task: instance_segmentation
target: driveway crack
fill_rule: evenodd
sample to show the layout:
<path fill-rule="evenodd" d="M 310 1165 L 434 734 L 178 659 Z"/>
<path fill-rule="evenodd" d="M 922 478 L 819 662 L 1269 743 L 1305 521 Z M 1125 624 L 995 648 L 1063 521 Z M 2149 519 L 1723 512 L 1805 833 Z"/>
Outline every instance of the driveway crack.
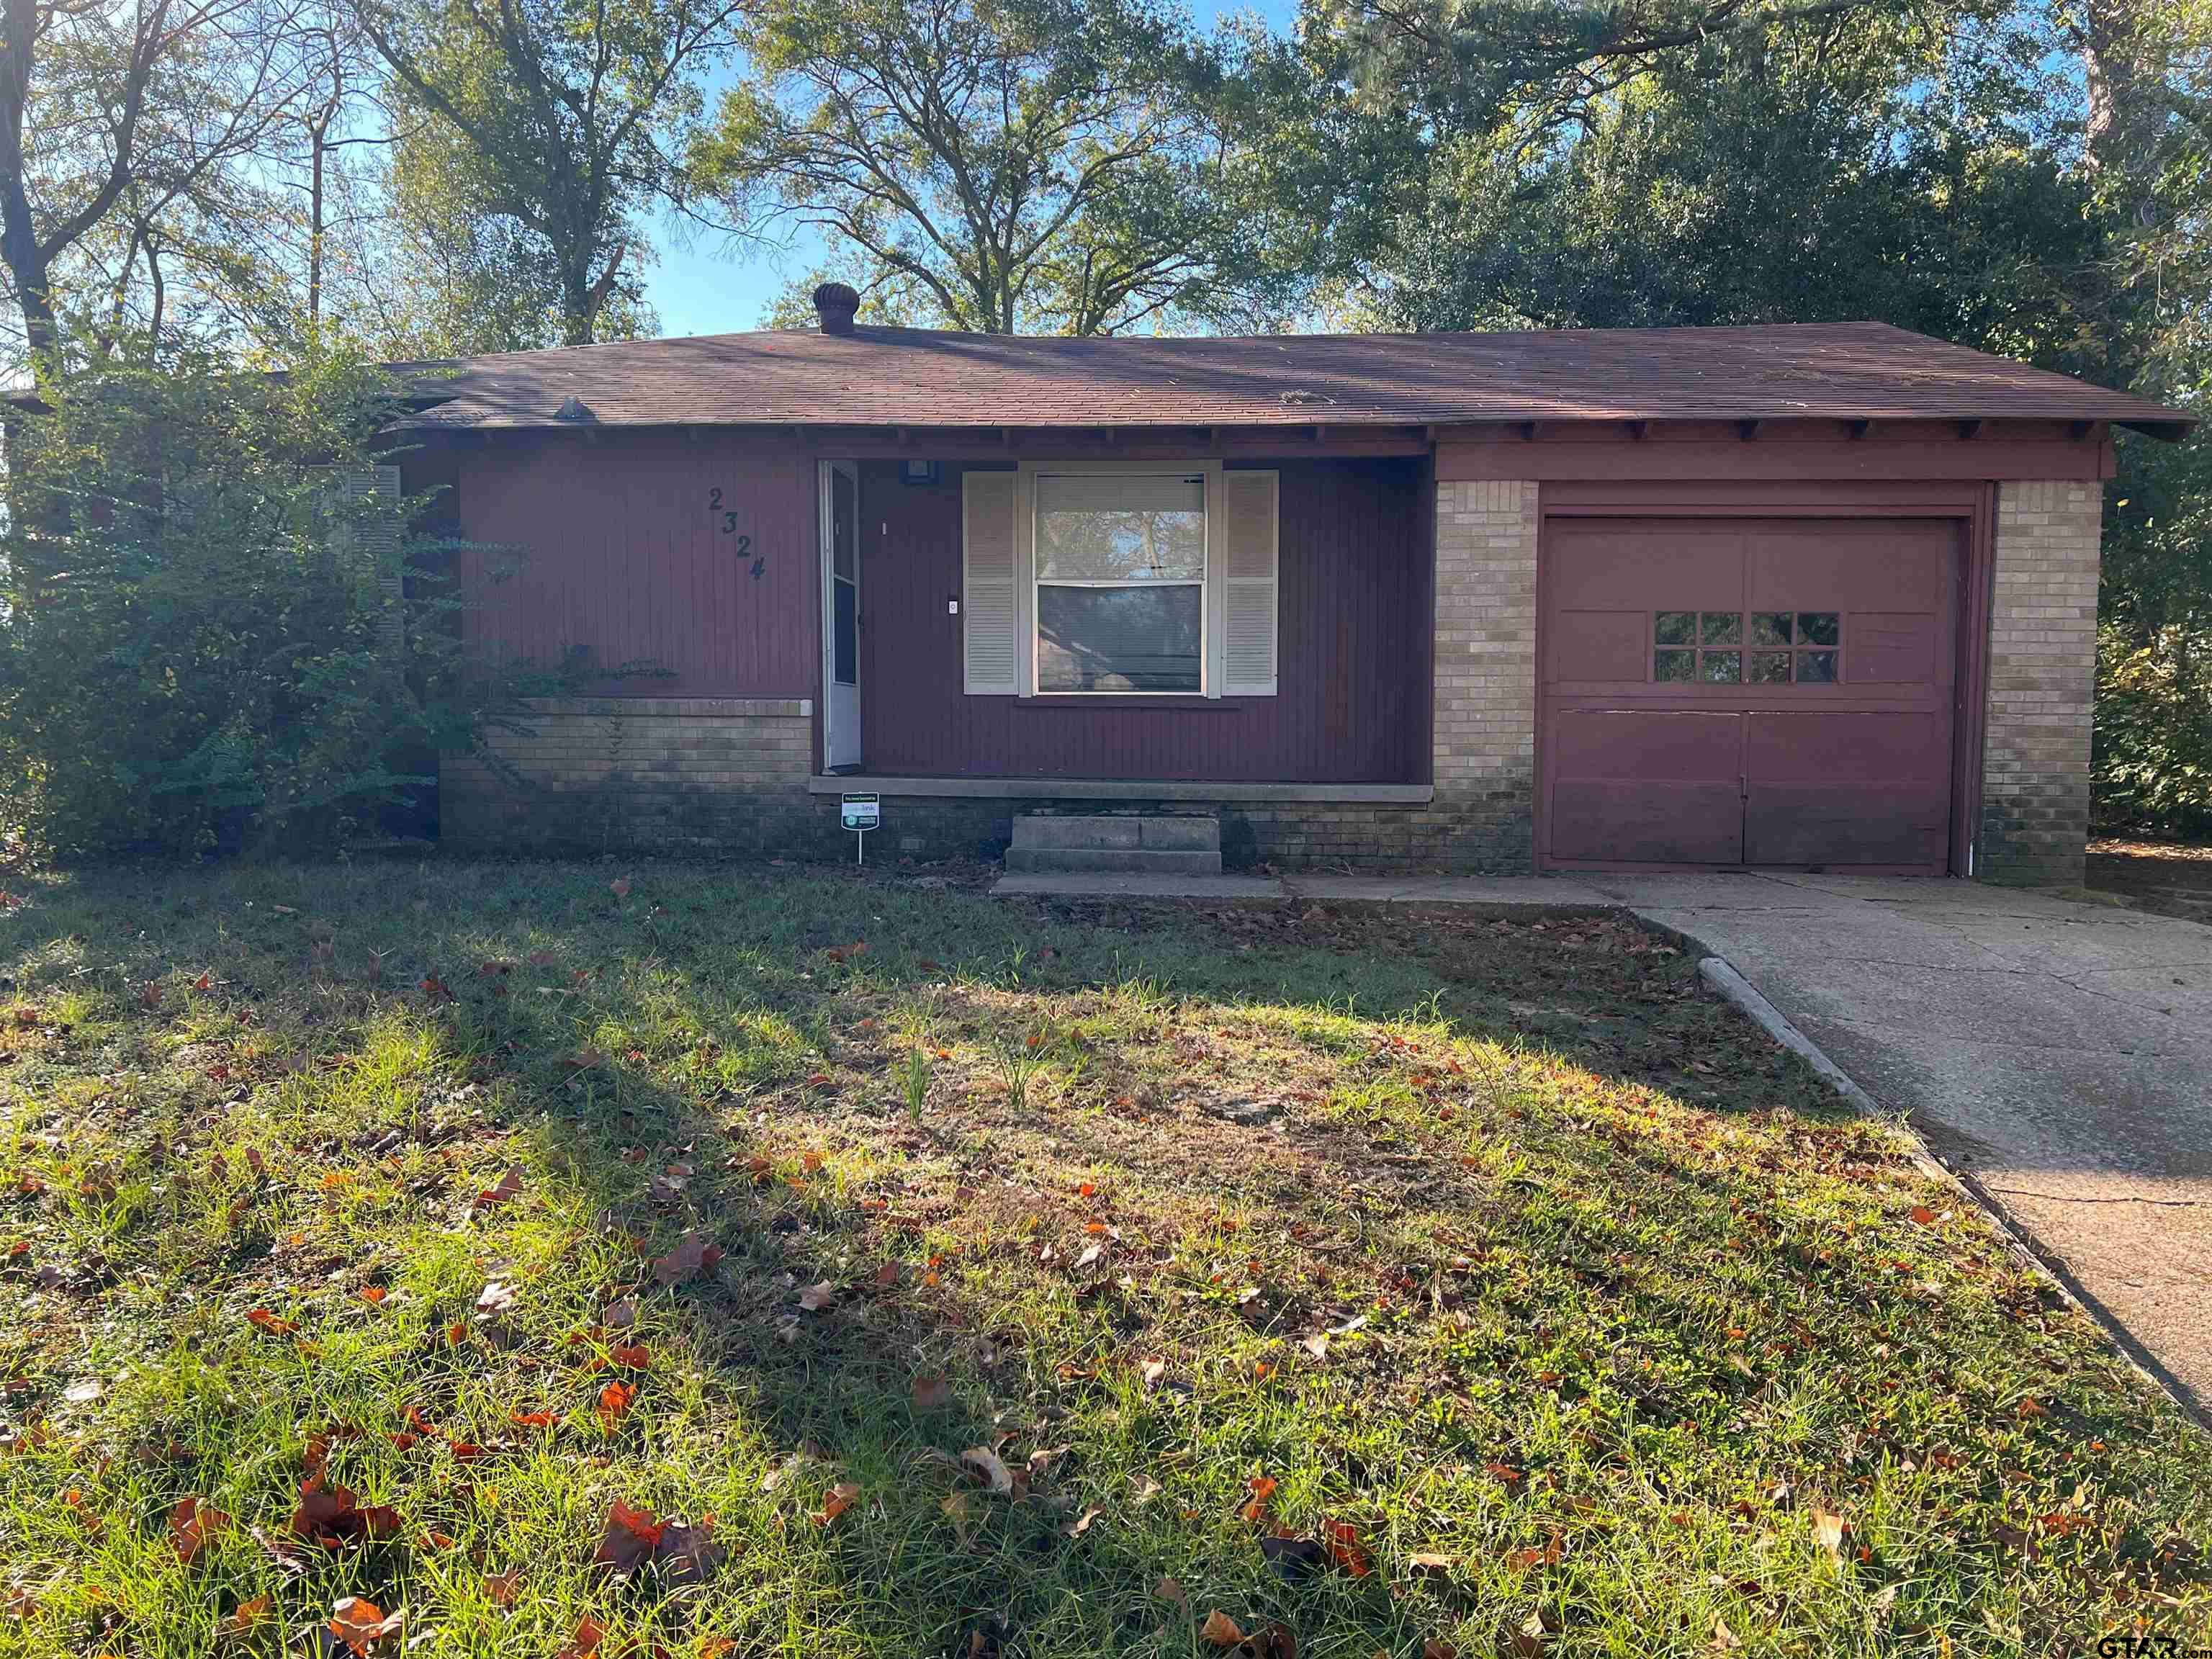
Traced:
<path fill-rule="evenodd" d="M 2033 1190 L 1989 1186 L 1984 1183 L 1987 1191 L 1999 1194 L 2074 1204 L 2134 1204 L 2161 1207 L 2212 1207 L 2212 1201 L 2187 1199 L 2166 1199 L 2133 1195 L 2093 1196 L 2055 1194 Z"/>

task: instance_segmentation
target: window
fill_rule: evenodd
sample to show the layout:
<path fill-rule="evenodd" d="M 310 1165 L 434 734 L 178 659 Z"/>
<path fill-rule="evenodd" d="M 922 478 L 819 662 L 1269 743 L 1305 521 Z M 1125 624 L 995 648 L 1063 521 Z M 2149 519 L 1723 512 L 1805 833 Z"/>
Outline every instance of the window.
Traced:
<path fill-rule="evenodd" d="M 1838 612 L 1729 612 L 1668 611 L 1655 612 L 1653 622 L 1652 676 L 1655 682 L 1735 684 L 1830 684 L 1839 679 L 1841 615 Z"/>
<path fill-rule="evenodd" d="M 1200 693 L 1203 689 L 1207 534 L 1206 479 L 1201 475 L 1039 475 L 1035 481 L 1036 665 L 1039 693 Z"/>
<path fill-rule="evenodd" d="M 1275 469 L 1231 468 L 1210 459 L 1147 463 L 1024 462 L 1012 468 L 963 468 L 963 689 L 969 695 L 1027 697 L 1238 697 L 1277 696 L 1281 476 Z"/>

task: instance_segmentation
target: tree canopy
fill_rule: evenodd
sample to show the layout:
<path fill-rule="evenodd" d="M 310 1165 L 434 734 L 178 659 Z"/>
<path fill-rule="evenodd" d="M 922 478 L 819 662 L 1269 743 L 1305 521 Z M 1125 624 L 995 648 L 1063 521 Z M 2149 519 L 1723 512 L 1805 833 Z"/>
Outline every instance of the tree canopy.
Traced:
<path fill-rule="evenodd" d="M 807 226 L 824 234 L 838 274 L 850 276 L 876 314 L 982 331 L 1120 332 L 1136 327 L 1264 320 L 1289 287 L 1267 258 L 1261 168 L 1238 134 L 1266 55 L 1199 39 L 1182 14 L 1139 0 L 764 0 L 749 10 L 741 33 L 750 72 L 723 97 L 717 122 L 693 150 L 697 181 L 757 229 Z"/>

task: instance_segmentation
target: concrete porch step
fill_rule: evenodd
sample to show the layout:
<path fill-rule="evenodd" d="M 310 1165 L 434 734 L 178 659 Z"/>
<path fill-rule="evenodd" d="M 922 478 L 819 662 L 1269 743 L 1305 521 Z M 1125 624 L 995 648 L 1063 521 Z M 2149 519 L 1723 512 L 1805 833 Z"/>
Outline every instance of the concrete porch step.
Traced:
<path fill-rule="evenodd" d="M 1012 873 L 1109 872 L 1170 875 L 1218 875 L 1222 871 L 1222 859 L 1218 848 L 1210 850 L 1128 848 L 1064 848 L 1012 846 L 1005 855 L 1005 870 Z"/>
<path fill-rule="evenodd" d="M 1220 827 L 1218 816 L 1195 813 L 1133 813 L 1054 814 L 1021 814 L 1013 818 L 1013 848 L 1035 850 L 1131 850 L 1219 853 Z"/>
<path fill-rule="evenodd" d="M 1004 863 L 1007 872 L 1019 873 L 1113 872 L 1164 876 L 1218 876 L 1222 869 L 1219 820 L 1214 815 L 1193 813 L 1031 813 L 1013 819 L 1013 838 Z"/>

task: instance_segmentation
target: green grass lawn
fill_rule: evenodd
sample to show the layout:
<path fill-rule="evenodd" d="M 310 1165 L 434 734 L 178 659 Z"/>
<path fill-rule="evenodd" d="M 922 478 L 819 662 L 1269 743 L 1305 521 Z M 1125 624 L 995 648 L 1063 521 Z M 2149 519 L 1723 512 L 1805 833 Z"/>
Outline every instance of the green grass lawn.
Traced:
<path fill-rule="evenodd" d="M 343 1653 L 331 1618 L 390 1655 L 1210 1656 L 1340 1656 L 2091 1654 L 2113 1632 L 2212 1642 L 2212 1447 L 1878 1125 L 1851 1118 L 1654 939 L 1615 919 L 1505 924 L 1448 914 L 1009 903 L 900 872 L 434 862 L 10 879 L 0 939 L 0 1655 Z"/>

